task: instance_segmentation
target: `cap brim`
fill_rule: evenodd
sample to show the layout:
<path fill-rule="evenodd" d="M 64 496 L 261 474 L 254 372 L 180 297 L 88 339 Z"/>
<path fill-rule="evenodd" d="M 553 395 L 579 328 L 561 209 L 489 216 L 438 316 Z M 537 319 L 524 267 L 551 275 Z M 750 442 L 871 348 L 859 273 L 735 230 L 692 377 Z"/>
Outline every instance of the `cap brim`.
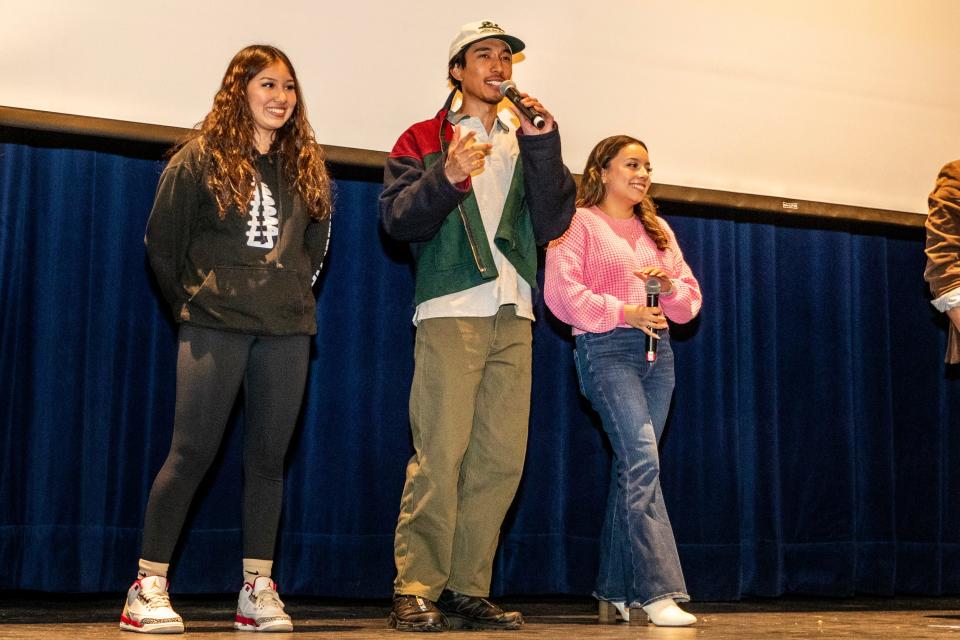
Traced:
<path fill-rule="evenodd" d="M 497 38 L 507 43 L 510 47 L 513 54 L 520 53 L 525 47 L 525 43 L 521 40 L 513 36 L 505 35 L 503 36 L 497 36 Z"/>
<path fill-rule="evenodd" d="M 510 48 L 512 53 L 516 54 L 522 51 L 525 47 L 525 43 L 518 38 L 510 35 L 500 34 L 492 34 L 490 35 L 483 35 L 462 45 L 459 50 L 450 57 L 451 60 L 475 43 L 488 39 L 497 39 L 506 43 Z"/>

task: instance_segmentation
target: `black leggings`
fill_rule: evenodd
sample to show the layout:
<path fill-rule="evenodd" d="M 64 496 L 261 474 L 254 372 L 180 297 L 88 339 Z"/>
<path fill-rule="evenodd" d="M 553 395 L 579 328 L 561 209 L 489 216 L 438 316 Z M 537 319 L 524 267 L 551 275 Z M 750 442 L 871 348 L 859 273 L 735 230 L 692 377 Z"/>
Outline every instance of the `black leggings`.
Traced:
<path fill-rule="evenodd" d="M 182 324 L 179 331 L 175 418 L 171 449 L 153 484 L 147 505 L 143 536 L 142 558 L 152 562 L 169 563 L 194 494 L 220 447 L 228 417 L 242 382 L 244 389 L 244 416 L 243 466 L 244 478 L 243 507 L 243 557 L 272 560 L 282 504 L 284 459 L 301 405 L 309 357 L 309 336 L 255 336 L 221 331 Z"/>

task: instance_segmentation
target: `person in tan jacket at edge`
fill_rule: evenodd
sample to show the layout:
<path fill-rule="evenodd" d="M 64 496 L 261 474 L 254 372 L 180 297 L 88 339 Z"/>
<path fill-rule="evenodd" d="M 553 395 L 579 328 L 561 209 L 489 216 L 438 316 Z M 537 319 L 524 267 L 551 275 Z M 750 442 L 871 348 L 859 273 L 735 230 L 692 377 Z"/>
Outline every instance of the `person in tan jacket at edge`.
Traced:
<path fill-rule="evenodd" d="M 932 303 L 938 310 L 947 314 L 951 322 L 948 332 L 947 351 L 945 361 L 949 364 L 960 363 L 960 160 L 955 160 L 941 168 L 934 190 L 929 197 L 929 212 L 926 222 L 926 243 L 925 250 L 927 261 L 924 276 L 935 298 Z"/>

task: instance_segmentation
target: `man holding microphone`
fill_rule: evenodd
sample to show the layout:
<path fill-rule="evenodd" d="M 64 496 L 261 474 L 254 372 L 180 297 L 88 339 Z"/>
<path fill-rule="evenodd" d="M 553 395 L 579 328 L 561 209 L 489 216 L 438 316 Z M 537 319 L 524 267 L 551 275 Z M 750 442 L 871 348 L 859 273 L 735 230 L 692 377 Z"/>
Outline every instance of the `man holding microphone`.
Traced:
<path fill-rule="evenodd" d="M 531 390 L 531 327 L 537 268 L 537 247 L 563 234 L 574 212 L 575 184 L 562 162 L 559 133 L 553 117 L 540 102 L 524 93 L 514 95 L 520 105 L 501 111 L 501 84 L 511 79 L 513 55 L 524 49 L 525 43 L 491 21 L 464 24 L 448 49 L 448 78 L 454 89 L 435 118 L 412 125 L 398 140 L 385 166 L 385 188 L 380 198 L 381 223 L 392 238 L 410 243 L 417 263 L 414 322 L 417 327 L 414 370 L 409 410 L 414 452 L 408 464 L 395 538 L 396 575 L 390 626 L 405 631 L 440 631 L 451 627 L 517 629 L 524 623 L 520 612 L 505 612 L 487 600 L 502 520 L 515 495 L 525 458 Z M 458 109 L 451 108 L 458 93 L 461 97 Z"/>

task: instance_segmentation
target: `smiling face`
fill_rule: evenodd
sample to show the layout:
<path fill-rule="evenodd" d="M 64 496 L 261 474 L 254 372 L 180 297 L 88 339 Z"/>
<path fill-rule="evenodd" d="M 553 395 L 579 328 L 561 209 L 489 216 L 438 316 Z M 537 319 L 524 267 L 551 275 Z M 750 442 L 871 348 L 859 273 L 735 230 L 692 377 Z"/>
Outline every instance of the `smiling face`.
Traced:
<path fill-rule="evenodd" d="M 296 84 L 289 69 L 283 61 L 278 60 L 258 72 L 248 83 L 246 89 L 247 101 L 254 124 L 256 145 L 259 151 L 263 153 L 268 152 L 276 131 L 284 125 L 291 117 L 297 104 Z"/>
<path fill-rule="evenodd" d="M 502 99 L 499 89 L 500 82 L 511 79 L 513 55 L 509 47 L 504 41 L 494 38 L 488 38 L 471 44 L 467 49 L 464 56 L 465 61 L 464 66 L 454 65 L 450 70 L 451 76 L 460 82 L 465 107 L 476 104 L 498 105 Z"/>
<path fill-rule="evenodd" d="M 642 202 L 650 187 L 651 181 L 650 175 L 652 170 L 647 150 L 641 144 L 631 143 L 622 147 L 601 172 L 601 177 L 604 188 L 604 200 L 621 205 L 628 205 L 632 206 Z"/>

